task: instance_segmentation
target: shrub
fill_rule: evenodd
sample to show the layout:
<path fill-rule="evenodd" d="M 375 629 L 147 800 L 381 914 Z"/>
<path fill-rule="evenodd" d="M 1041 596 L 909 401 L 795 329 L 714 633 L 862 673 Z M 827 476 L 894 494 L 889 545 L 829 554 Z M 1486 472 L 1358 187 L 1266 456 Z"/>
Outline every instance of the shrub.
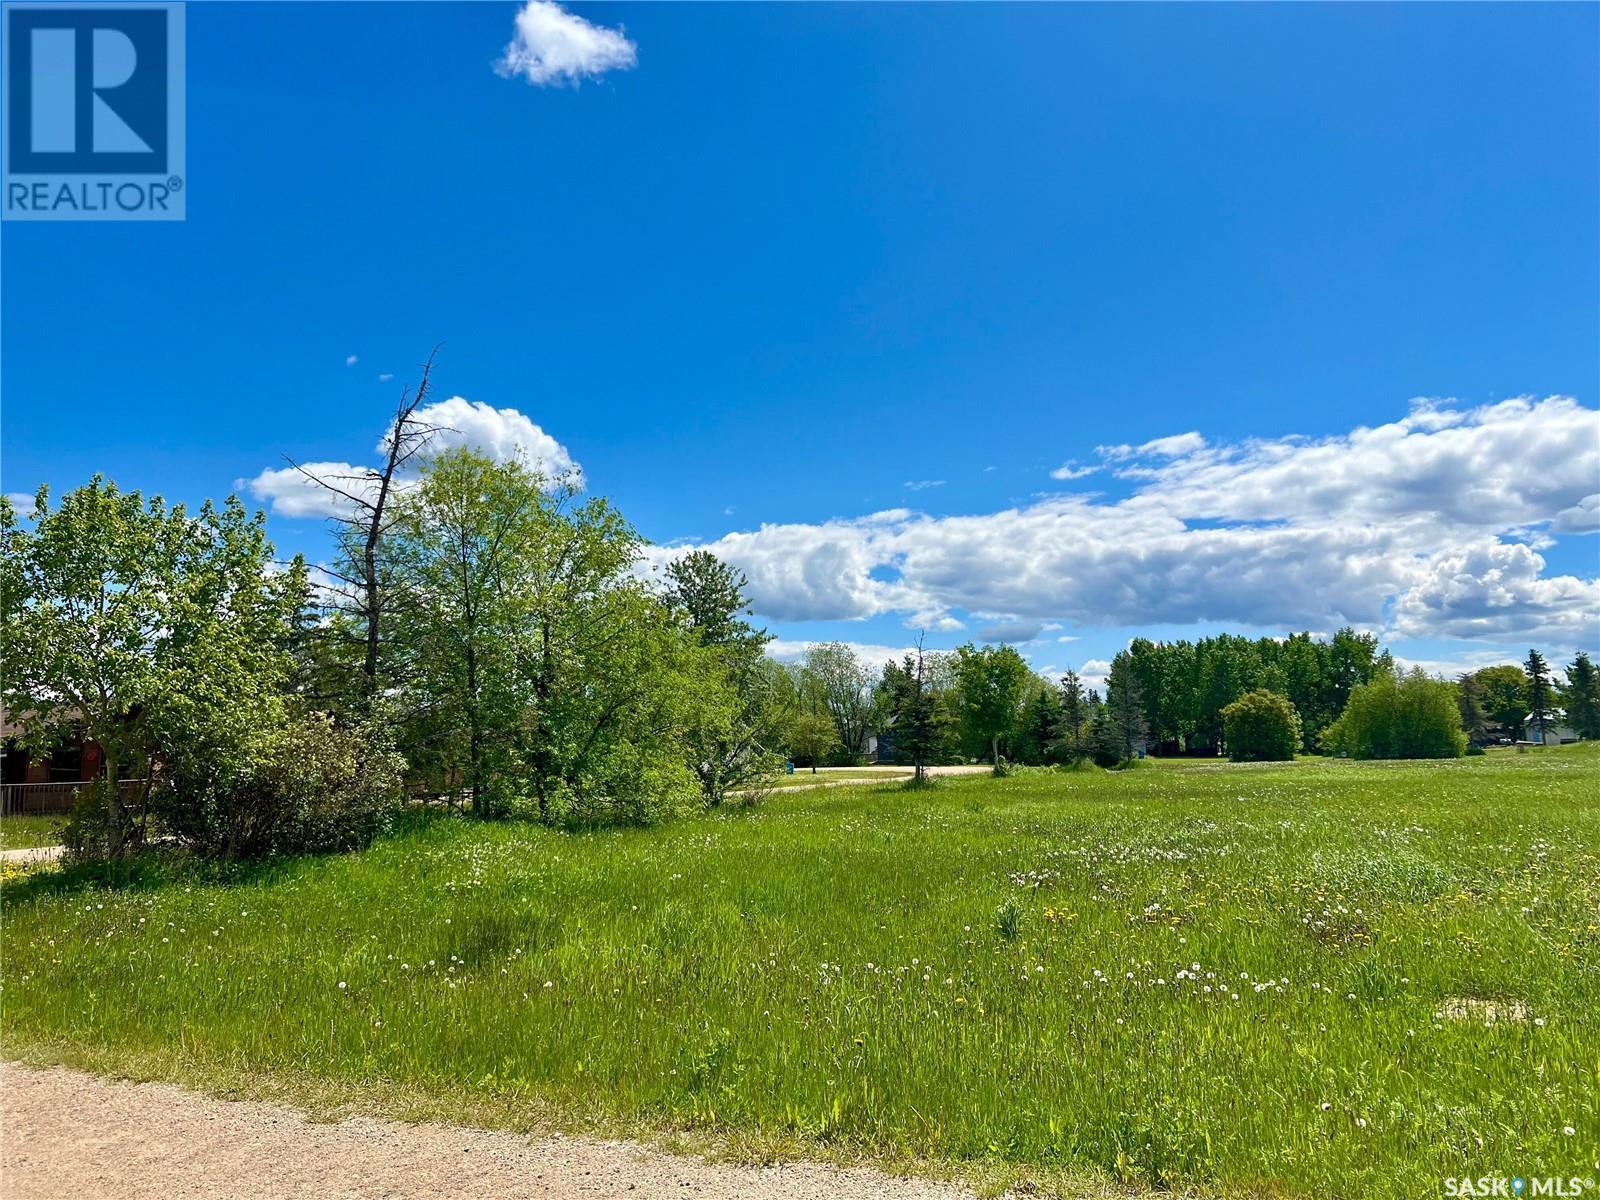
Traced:
<path fill-rule="evenodd" d="M 170 765 L 169 780 L 157 796 L 156 808 L 165 829 L 206 855 L 232 859 L 291 853 L 344 851 L 365 846 L 390 827 L 403 798 L 404 759 L 392 749 L 386 734 L 375 726 L 341 728 L 323 713 L 290 717 L 256 737 L 250 747 L 213 747 L 207 752 L 190 752 Z"/>
<path fill-rule="evenodd" d="M 1295 708 L 1285 696 L 1262 689 L 1245 694 L 1222 709 L 1225 742 L 1233 761 L 1292 761 L 1301 736 L 1299 717 Z"/>
<path fill-rule="evenodd" d="M 1368 683 L 1355 686 L 1341 716 L 1322 734 L 1323 747 L 1363 759 L 1462 757 L 1468 741 L 1462 729 L 1455 686 L 1443 680 L 1430 678 L 1419 668 L 1400 676 L 1384 671 Z"/>

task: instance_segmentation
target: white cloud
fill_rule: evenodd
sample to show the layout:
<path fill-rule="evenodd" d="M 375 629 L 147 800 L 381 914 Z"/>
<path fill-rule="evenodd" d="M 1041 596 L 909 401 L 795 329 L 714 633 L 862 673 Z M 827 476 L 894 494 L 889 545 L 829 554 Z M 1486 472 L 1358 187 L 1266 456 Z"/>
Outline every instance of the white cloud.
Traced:
<path fill-rule="evenodd" d="M 843 642 L 860 661 L 875 672 L 880 672 L 886 663 L 892 661 L 899 662 L 908 654 L 916 653 L 915 645 L 900 647 L 854 642 Z M 811 647 L 825 643 L 819 640 L 795 640 L 775 639 L 765 646 L 768 656 L 781 662 L 799 662 Z"/>
<path fill-rule="evenodd" d="M 288 517 L 320 517 L 349 515 L 354 506 L 315 481 L 322 480 L 353 496 L 369 499 L 374 494 L 372 469 L 345 462 L 326 461 L 301 464 L 301 469 L 292 466 L 265 469 L 249 481 L 241 481 L 256 498 L 270 502 L 274 515 Z"/>
<path fill-rule="evenodd" d="M 597 77 L 607 71 L 631 69 L 637 62 L 636 46 L 618 30 L 597 26 L 547 0 L 529 0 L 516 15 L 513 38 L 496 64 L 496 71 L 506 78 L 517 74 L 533 85 L 577 83 L 583 79 Z"/>
<path fill-rule="evenodd" d="M 565 447 L 522 413 L 514 408 L 499 409 L 458 396 L 416 410 L 419 422 L 439 427 L 426 447 L 431 454 L 466 446 L 500 462 L 520 459 L 555 484 L 583 487 L 583 472 Z M 247 482 L 251 493 L 260 499 L 271 502 L 273 514 L 289 517 L 319 517 L 348 515 L 353 505 L 310 478 L 325 480 L 348 494 L 364 498 L 372 494 L 374 467 L 334 461 L 266 469 Z M 387 444 L 387 432 L 375 448 L 375 454 L 383 454 Z M 402 488 L 415 480 L 414 471 L 400 481 Z"/>
<path fill-rule="evenodd" d="M 1198 432 L 1190 431 L 1185 433 L 1157 438 L 1136 446 L 1125 444 L 1110 446 L 1098 446 L 1095 451 L 1103 457 L 1114 460 L 1147 457 L 1173 458 L 1199 451 L 1205 447 L 1206 441 Z"/>
<path fill-rule="evenodd" d="M 345 360 L 345 365 L 348 367 L 356 365 L 359 360 L 358 356 L 354 354 L 349 354 Z"/>
<path fill-rule="evenodd" d="M 1050 472 L 1050 477 L 1057 480 L 1068 481 L 1079 479 L 1095 473 L 1101 467 L 1094 465 L 1079 466 L 1075 460 L 1068 460 L 1066 463 Z"/>
<path fill-rule="evenodd" d="M 1076 669 L 1081 683 L 1086 689 L 1097 690 L 1104 699 L 1107 679 L 1111 665 L 1109 660 L 1099 659 L 1089 659 Z"/>
<path fill-rule="evenodd" d="M 1499 642 L 1532 641 L 1566 647 L 1591 644 L 1600 624 L 1600 579 L 1582 580 L 1571 576 L 1543 577 L 1544 558 L 1526 545 L 1485 539 L 1467 547 L 1445 551 L 1431 558 L 1417 581 L 1397 598 L 1393 626 L 1401 636 L 1423 636 Z"/>
<path fill-rule="evenodd" d="M 1419 666 L 1426 674 L 1452 679 L 1465 672 L 1472 672 L 1484 667 L 1502 664 L 1513 664 L 1513 659 L 1505 654 L 1490 650 L 1468 652 L 1446 658 L 1415 658 L 1396 652 L 1394 657 L 1397 668 L 1408 671 Z"/>
<path fill-rule="evenodd" d="M 380 373 L 377 378 L 379 382 L 390 382 L 394 377 L 393 373 Z"/>
<path fill-rule="evenodd" d="M 906 489 L 914 491 L 918 491 L 945 486 L 946 480 L 928 480 L 908 481 L 904 482 L 902 486 Z"/>
<path fill-rule="evenodd" d="M 18 516 L 25 518 L 31 518 L 34 514 L 36 496 L 32 494 L 16 492 L 5 493 L 6 498 L 10 501 Z"/>
<path fill-rule="evenodd" d="M 1545 561 L 1528 542 L 1587 522 L 1600 473 L 1600 414 L 1566 397 L 1541 400 L 1522 398 L 1459 411 L 1420 404 L 1396 423 L 1321 439 L 1293 436 L 1215 445 L 1192 433 L 1110 450 L 1131 462 L 1147 456 L 1161 460 L 1138 468 L 1135 490 L 1122 500 L 1063 493 L 995 513 L 935 518 L 902 510 L 727 534 L 707 546 L 747 572 L 756 611 L 773 620 L 852 619 L 911 613 L 913 628 L 962 612 L 1006 613 L 1015 621 L 1066 621 L 1079 628 L 1204 623 L 1327 630 L 1346 623 L 1408 635 L 1593 643 L 1600 630 L 1596 580 L 1544 575 Z"/>
<path fill-rule="evenodd" d="M 1600 494 L 1590 494 L 1557 514 L 1549 526 L 1550 532 L 1560 534 L 1591 534 L 1600 532 Z"/>

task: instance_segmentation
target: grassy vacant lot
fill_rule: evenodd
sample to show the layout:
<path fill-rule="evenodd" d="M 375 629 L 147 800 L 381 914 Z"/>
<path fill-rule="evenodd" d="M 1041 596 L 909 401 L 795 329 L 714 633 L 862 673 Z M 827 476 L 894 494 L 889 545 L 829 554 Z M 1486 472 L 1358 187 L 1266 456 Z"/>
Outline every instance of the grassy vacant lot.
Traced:
<path fill-rule="evenodd" d="M 57 816 L 10 815 L 0 818 L 0 849 L 15 849 L 54 845 L 60 841 L 60 829 L 66 818 Z"/>
<path fill-rule="evenodd" d="M 888 786 L 808 792 L 661 828 L 577 834 L 435 817 L 358 856 L 292 862 L 223 880 L 175 864 L 100 890 L 70 872 L 6 885 L 4 1042 L 11 1055 L 479 1123 L 661 1132 L 691 1128 L 735 1151 L 879 1156 L 1020 1172 L 1051 1188 L 1114 1178 L 1234 1194 L 1431 1197 L 1447 1175 L 1595 1175 L 1600 1152 L 1600 756 L 1585 748 L 1427 764 L 1149 765 L 1133 771 L 952 779 L 923 794 Z"/>

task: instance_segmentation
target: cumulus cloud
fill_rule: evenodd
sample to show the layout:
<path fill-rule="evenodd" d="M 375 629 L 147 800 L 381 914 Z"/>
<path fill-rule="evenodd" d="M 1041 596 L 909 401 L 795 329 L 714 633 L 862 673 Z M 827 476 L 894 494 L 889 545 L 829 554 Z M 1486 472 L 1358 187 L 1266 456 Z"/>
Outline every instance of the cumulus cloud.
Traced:
<path fill-rule="evenodd" d="M 349 354 L 345 360 L 345 365 L 348 367 L 356 365 L 359 360 L 358 356 L 354 354 Z"/>
<path fill-rule="evenodd" d="M 583 487 L 583 471 L 563 445 L 515 408 L 500 409 L 458 396 L 417 409 L 418 421 L 438 428 L 426 447 L 432 454 L 465 446 L 500 462 L 520 459 L 556 486 Z M 265 469 L 246 483 L 253 496 L 271 503 L 273 514 L 288 517 L 321 517 L 349 515 L 353 503 L 317 483 L 322 480 L 353 497 L 369 498 L 373 495 L 375 467 L 336 461 L 328 461 Z M 387 451 L 388 432 L 373 449 L 376 456 Z M 415 481 L 414 471 L 399 482 L 403 488 Z"/>
<path fill-rule="evenodd" d="M 23 518 L 30 518 L 34 515 L 36 495 L 32 494 L 16 492 L 11 492 L 5 494 L 18 515 Z"/>
<path fill-rule="evenodd" d="M 1438 637 L 1497 642 L 1527 640 L 1569 647 L 1591 643 L 1600 623 L 1600 579 L 1582 580 L 1571 576 L 1543 577 L 1544 559 L 1528 545 L 1486 539 L 1469 546 L 1440 553 L 1426 562 L 1417 581 L 1397 598 L 1394 615 L 1394 630 L 1403 636 Z"/>
<path fill-rule="evenodd" d="M 935 518 L 904 510 L 731 533 L 706 545 L 747 573 L 756 610 L 774 620 L 855 619 L 899 612 L 914 629 L 960 612 L 1007 613 L 1013 621 L 1066 621 L 1079 628 L 1202 623 L 1328 629 L 1347 623 L 1407 635 L 1593 642 L 1600 625 L 1595 579 L 1544 575 L 1545 561 L 1528 542 L 1592 523 L 1600 464 L 1600 414 L 1566 397 L 1522 398 L 1472 409 L 1416 404 L 1397 422 L 1318 440 L 1297 436 L 1212 444 L 1195 432 L 1102 452 L 1136 470 L 1134 491 L 1123 499 L 1059 494 L 993 513 Z"/>
<path fill-rule="evenodd" d="M 637 61 L 636 45 L 619 30 L 594 25 L 549 0 L 530 0 L 519 11 L 515 19 L 513 38 L 496 64 L 496 71 L 504 77 L 519 76 L 535 86 L 571 83 L 600 76 L 607 71 L 632 69 Z"/>
<path fill-rule="evenodd" d="M 946 480 L 927 480 L 905 481 L 902 486 L 906 489 L 914 491 L 920 491 L 945 486 Z"/>

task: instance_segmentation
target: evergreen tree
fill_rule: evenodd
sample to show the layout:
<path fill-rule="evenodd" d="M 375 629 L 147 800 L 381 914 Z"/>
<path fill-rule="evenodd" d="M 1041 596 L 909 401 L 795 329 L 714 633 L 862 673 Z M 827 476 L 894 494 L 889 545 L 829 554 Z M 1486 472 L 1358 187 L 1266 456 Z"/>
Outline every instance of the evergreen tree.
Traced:
<path fill-rule="evenodd" d="M 1076 672 L 1069 668 L 1061 679 L 1060 721 L 1057 739 L 1057 755 L 1064 761 L 1073 761 L 1085 755 L 1089 749 L 1087 738 L 1092 717 L 1089 696 Z"/>
<path fill-rule="evenodd" d="M 893 721 L 893 741 L 897 760 L 909 761 L 915 768 L 914 783 L 919 786 L 926 782 L 926 767 L 942 747 L 941 711 L 929 677 L 929 668 L 919 640 L 917 651 L 906 655 L 901 665 L 890 664 L 885 674 L 889 693 L 888 705 Z"/>
<path fill-rule="evenodd" d="M 1528 721 L 1531 732 L 1537 730 L 1540 742 L 1544 742 L 1550 716 L 1551 702 L 1551 689 L 1547 662 L 1536 649 L 1530 649 L 1523 668 L 1526 679 L 1525 695 L 1528 707 Z"/>
<path fill-rule="evenodd" d="M 1131 657 L 1126 650 L 1114 657 L 1107 681 L 1109 719 L 1115 734 L 1119 755 L 1123 761 L 1132 759 L 1138 749 L 1142 748 L 1148 735 L 1148 725 L 1138 681 L 1133 671 Z"/>
<path fill-rule="evenodd" d="M 1456 683 L 1458 706 L 1463 730 L 1471 743 L 1480 745 L 1487 740 L 1487 719 L 1483 705 L 1482 687 L 1476 675 L 1469 672 L 1458 676 Z"/>
<path fill-rule="evenodd" d="M 1568 685 L 1567 715 L 1569 722 L 1580 737 L 1587 739 L 1600 738 L 1600 676 L 1586 651 L 1580 651 L 1567 669 Z"/>
<path fill-rule="evenodd" d="M 663 597 L 674 610 L 680 612 L 706 645 L 722 645 L 737 641 L 751 641 L 762 645 L 769 639 L 765 632 L 755 630 L 742 617 L 751 614 L 744 593 L 749 581 L 743 573 L 705 550 L 695 550 L 671 562 L 666 568 L 667 582 Z"/>

